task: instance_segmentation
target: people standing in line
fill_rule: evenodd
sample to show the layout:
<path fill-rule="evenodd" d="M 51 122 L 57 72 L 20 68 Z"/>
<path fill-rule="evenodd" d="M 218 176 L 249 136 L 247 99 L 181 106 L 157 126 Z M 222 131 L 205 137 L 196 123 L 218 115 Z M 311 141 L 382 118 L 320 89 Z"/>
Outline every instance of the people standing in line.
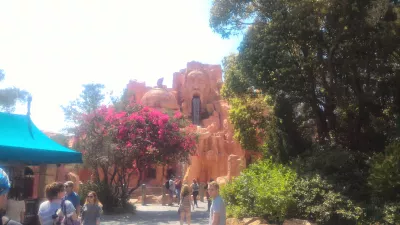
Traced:
<path fill-rule="evenodd" d="M 181 191 L 182 183 L 180 179 L 180 177 L 178 177 L 175 181 L 175 189 L 178 205 L 180 201 L 180 195 Z"/>
<path fill-rule="evenodd" d="M 8 225 L 22 225 L 22 224 L 16 221 L 12 220 L 5 216 L 7 210 L 7 206 L 8 200 L 7 195 L 11 187 L 8 175 L 6 174 L 4 170 L 0 168 L 0 208 L 1 224 Z"/>
<path fill-rule="evenodd" d="M 189 186 L 188 185 L 184 185 L 180 194 L 180 199 L 179 208 L 180 220 L 180 224 L 183 225 L 185 217 L 186 217 L 186 223 L 190 225 L 191 223 L 191 207 L 192 205 L 194 211 L 194 206 L 193 202 L 191 198 Z"/>
<path fill-rule="evenodd" d="M 78 216 L 77 216 L 75 208 L 71 202 L 67 200 L 63 200 L 65 193 L 65 187 L 63 183 L 59 182 L 54 182 L 47 185 L 45 190 L 47 201 L 41 203 L 39 209 L 38 214 L 41 225 L 52 225 L 56 221 L 61 221 L 61 216 L 59 212 L 61 208 L 62 204 L 65 209 L 66 215 L 73 220 L 78 220 Z"/>
<path fill-rule="evenodd" d="M 212 199 L 212 203 L 210 211 L 209 224 L 210 225 L 226 225 L 226 210 L 225 205 L 220 195 L 219 194 L 219 186 L 217 182 L 214 181 L 208 184 L 208 192 L 210 196 Z"/>
<path fill-rule="evenodd" d="M 199 185 L 196 179 L 193 179 L 193 184 L 192 182 L 191 187 L 194 202 L 194 206 L 195 204 L 197 208 L 198 206 L 197 201 L 197 197 L 199 193 Z"/>
<path fill-rule="evenodd" d="M 175 185 L 174 178 L 172 175 L 169 181 L 169 187 L 168 192 L 169 190 L 170 201 L 169 205 L 172 206 L 173 204 L 174 195 L 175 189 Z"/>
<path fill-rule="evenodd" d="M 81 217 L 82 225 L 99 225 L 100 223 L 100 217 L 102 210 L 102 205 L 98 199 L 97 196 L 96 192 L 92 191 L 90 191 L 87 196 L 86 201 L 82 208 L 82 213 Z"/>
<path fill-rule="evenodd" d="M 66 194 L 64 198 L 64 199 L 69 201 L 72 203 L 76 210 L 76 214 L 79 215 L 80 215 L 80 207 L 81 209 L 80 203 L 80 199 L 79 195 L 75 192 L 74 191 L 74 182 L 70 181 L 68 181 L 64 184 L 65 186 L 65 188 Z"/>

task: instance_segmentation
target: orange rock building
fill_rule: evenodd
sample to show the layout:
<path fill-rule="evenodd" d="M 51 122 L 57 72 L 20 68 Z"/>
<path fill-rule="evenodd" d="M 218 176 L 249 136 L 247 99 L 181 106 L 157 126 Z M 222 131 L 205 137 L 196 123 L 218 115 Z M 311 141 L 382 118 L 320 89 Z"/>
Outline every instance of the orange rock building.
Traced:
<path fill-rule="evenodd" d="M 199 138 L 196 154 L 190 157 L 190 162 L 186 164 L 169 165 L 164 168 L 157 166 L 150 168 L 142 174 L 143 182 L 151 186 L 161 186 L 171 174 L 178 176 L 182 176 L 185 182 L 191 183 L 196 178 L 199 182 L 204 183 L 208 181 L 212 178 L 220 183 L 224 183 L 232 177 L 239 175 L 240 171 L 248 165 L 256 155 L 242 149 L 239 143 L 233 139 L 233 128 L 228 119 L 229 104 L 220 97 L 220 90 L 222 86 L 222 70 L 220 65 L 206 65 L 195 61 L 187 63 L 187 68 L 173 74 L 173 84 L 171 89 L 162 84 L 162 79 L 159 80 L 157 87 L 152 88 L 145 85 L 145 83 L 131 80 L 127 86 L 127 91 L 128 97 L 134 97 L 136 101 L 144 105 L 164 111 L 175 111 L 179 110 L 197 126 L 197 131 Z M 86 169 L 80 169 L 71 171 L 62 165 L 59 169 L 59 178 L 63 178 L 69 172 L 78 173 L 80 181 L 84 182 L 90 179 L 91 172 Z M 133 178 L 128 185 L 133 186 L 137 183 L 137 179 Z"/>
<path fill-rule="evenodd" d="M 251 160 L 251 154 L 241 148 L 240 144 L 233 139 L 233 129 L 228 119 L 228 114 L 229 106 L 226 101 L 222 100 L 220 96 L 220 90 L 222 86 L 222 70 L 220 65 L 212 65 L 202 64 L 198 62 L 188 62 L 187 68 L 173 74 L 173 83 L 172 88 L 167 88 L 159 81 L 158 87 L 154 88 L 147 88 L 144 83 L 132 81 L 127 85 L 128 92 L 144 105 L 162 110 L 179 110 L 193 122 L 197 127 L 199 138 L 196 154 L 190 158 L 190 163 L 186 165 L 170 165 L 170 172 L 164 174 L 174 173 L 178 175 L 184 175 L 184 180 L 190 183 L 195 178 L 202 182 L 206 182 L 211 178 L 223 182 L 233 176 L 237 176 L 240 172 Z M 158 183 L 163 181 L 159 180 Z"/>

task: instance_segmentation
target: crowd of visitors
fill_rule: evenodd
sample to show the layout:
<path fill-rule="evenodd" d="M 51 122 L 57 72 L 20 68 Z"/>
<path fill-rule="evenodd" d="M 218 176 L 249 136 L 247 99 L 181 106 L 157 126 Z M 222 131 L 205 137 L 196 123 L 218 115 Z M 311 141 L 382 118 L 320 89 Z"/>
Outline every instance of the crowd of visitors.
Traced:
<path fill-rule="evenodd" d="M 46 186 L 45 190 L 47 201 L 40 204 L 38 215 L 39 219 L 41 225 L 81 225 L 79 224 L 88 225 L 100 225 L 100 215 L 102 210 L 102 206 L 97 197 L 96 193 L 92 191 L 88 193 L 86 200 L 82 208 L 81 208 L 79 195 L 73 191 L 74 185 L 73 181 L 69 181 L 64 184 L 59 182 L 54 182 Z"/>
<path fill-rule="evenodd" d="M 200 186 L 196 179 L 193 179 L 192 183 L 190 186 L 184 183 L 183 187 L 181 182 L 180 177 L 176 178 L 172 175 L 169 180 L 166 182 L 165 186 L 168 191 L 169 195 L 169 205 L 172 206 L 174 201 L 174 196 L 176 197 L 176 201 L 179 205 L 178 209 L 178 213 L 180 218 L 180 224 L 183 225 L 185 220 L 187 224 L 191 225 L 191 212 L 198 206 L 197 202 L 200 189 Z M 224 203 L 222 199 L 219 194 L 219 187 L 218 183 L 210 179 L 209 183 L 204 187 L 208 204 L 207 212 L 211 213 L 209 214 L 209 225 L 225 225 L 226 221 L 226 211 Z"/>
<path fill-rule="evenodd" d="M 102 210 L 102 205 L 98 199 L 96 193 L 91 191 L 87 194 L 85 202 L 81 208 L 79 195 L 73 191 L 74 184 L 71 180 L 65 183 L 54 182 L 46 186 L 45 192 L 47 200 L 40 204 L 38 213 L 40 225 L 100 225 L 100 217 Z M 185 220 L 187 224 L 191 224 L 191 212 L 198 206 L 197 202 L 200 186 L 195 178 L 191 185 L 186 184 L 182 185 L 182 181 L 178 178 L 171 177 L 167 182 L 166 187 L 169 191 L 170 197 L 170 205 L 172 205 L 174 194 L 176 194 L 179 206 L 178 211 L 180 219 L 180 224 L 184 224 Z M 209 225 L 226 225 L 226 211 L 224 203 L 219 194 L 219 186 L 217 182 L 211 180 L 205 187 L 208 204 L 209 220 Z M 7 201 L 7 195 L 10 188 L 10 182 L 7 174 L 0 168 L 0 225 L 20 225 L 22 224 L 6 217 Z"/>

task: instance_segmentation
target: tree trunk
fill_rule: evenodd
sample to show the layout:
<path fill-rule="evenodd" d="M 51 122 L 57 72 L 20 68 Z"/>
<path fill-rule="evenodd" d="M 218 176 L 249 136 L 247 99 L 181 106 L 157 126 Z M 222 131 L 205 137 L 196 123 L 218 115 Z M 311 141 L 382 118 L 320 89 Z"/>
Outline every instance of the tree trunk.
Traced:
<path fill-rule="evenodd" d="M 142 176 L 142 171 L 140 170 L 138 170 L 139 175 L 138 180 L 138 181 L 135 187 L 134 187 L 128 192 L 129 196 L 138 188 L 140 187 L 142 179 L 143 179 Z"/>

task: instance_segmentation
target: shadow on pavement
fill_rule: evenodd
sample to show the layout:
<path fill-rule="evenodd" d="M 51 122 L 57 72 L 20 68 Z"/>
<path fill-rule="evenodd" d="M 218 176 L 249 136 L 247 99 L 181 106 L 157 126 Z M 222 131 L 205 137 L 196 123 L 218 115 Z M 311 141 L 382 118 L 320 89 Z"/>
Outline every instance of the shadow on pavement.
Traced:
<path fill-rule="evenodd" d="M 155 225 L 170 224 L 172 225 L 179 224 L 179 216 L 177 212 L 177 206 L 175 211 L 137 211 L 137 213 L 133 215 L 129 215 L 125 214 L 126 215 L 112 216 L 105 216 L 104 221 L 100 224 L 115 225 L 125 225 L 130 224 L 145 225 L 143 224 L 150 225 Z M 204 211 L 194 211 L 191 215 L 191 224 L 193 225 L 208 224 L 208 213 Z"/>

